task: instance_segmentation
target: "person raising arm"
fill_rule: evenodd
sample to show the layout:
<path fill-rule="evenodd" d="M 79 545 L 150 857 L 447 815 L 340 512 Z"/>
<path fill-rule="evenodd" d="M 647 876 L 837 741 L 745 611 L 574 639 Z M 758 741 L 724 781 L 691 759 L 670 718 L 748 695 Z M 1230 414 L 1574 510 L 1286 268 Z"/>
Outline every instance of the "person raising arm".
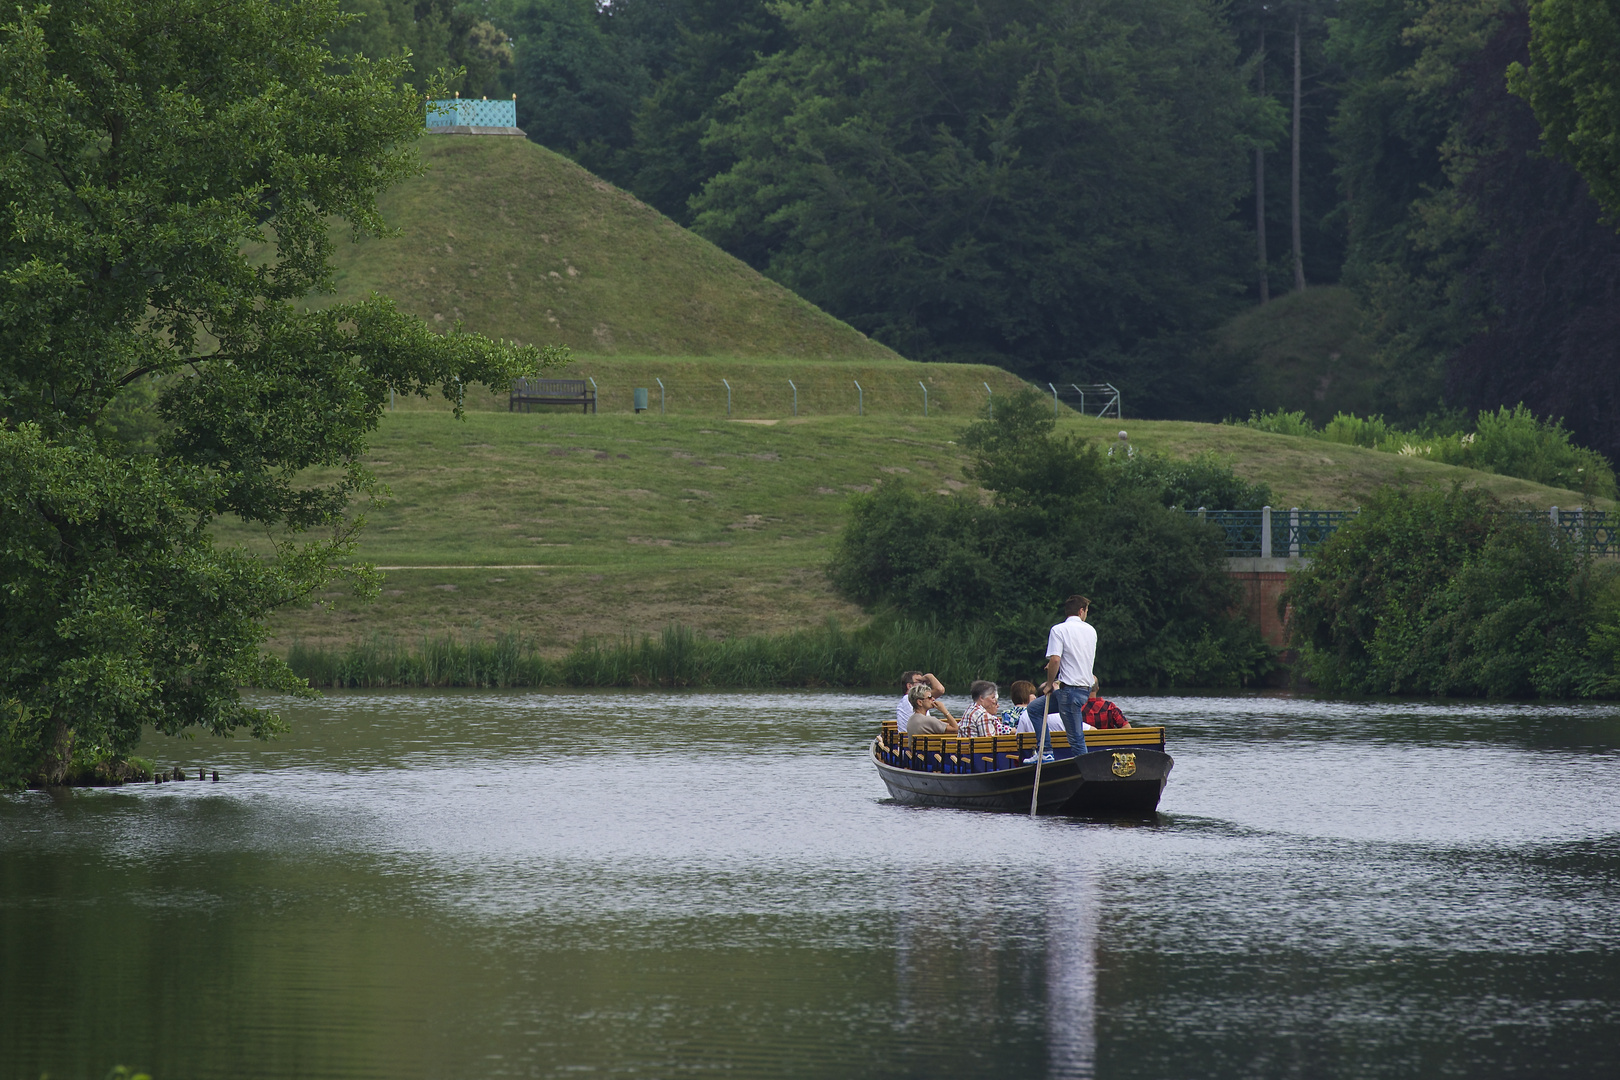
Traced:
<path fill-rule="evenodd" d="M 904 729 L 907 735 L 958 734 L 958 723 L 935 696 L 935 691 L 925 683 L 918 683 L 907 693 L 914 710 L 908 719 Z M 946 716 L 943 721 L 931 715 L 929 710 L 937 708 Z"/>
<path fill-rule="evenodd" d="M 936 697 L 943 694 L 944 688 L 940 681 L 932 674 L 916 671 L 907 671 L 902 676 L 900 682 L 903 693 L 896 706 L 896 718 L 899 731 L 905 732 L 907 723 L 914 710 L 910 692 L 914 686 L 921 684 L 931 689 Z"/>

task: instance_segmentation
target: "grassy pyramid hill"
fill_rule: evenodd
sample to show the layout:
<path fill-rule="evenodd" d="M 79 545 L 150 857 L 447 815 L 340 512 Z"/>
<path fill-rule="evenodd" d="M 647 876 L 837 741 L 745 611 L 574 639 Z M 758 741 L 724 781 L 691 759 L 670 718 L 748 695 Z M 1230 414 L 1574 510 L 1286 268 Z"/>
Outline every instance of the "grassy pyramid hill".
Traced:
<path fill-rule="evenodd" d="M 386 192 L 378 205 L 400 236 L 339 243 L 334 262 L 338 300 L 359 299 L 374 290 L 391 297 L 405 309 L 443 326 L 461 319 L 470 330 L 523 342 L 564 344 L 585 355 L 789 358 L 809 360 L 897 360 L 893 353 L 573 162 L 524 138 L 434 135 L 419 140 L 425 173 Z"/>
<path fill-rule="evenodd" d="M 674 622 L 717 637 L 806 627 L 831 616 L 858 623 L 863 614 L 833 592 L 824 570 L 854 494 L 893 479 L 943 494 L 976 493 L 957 439 L 965 422 L 1021 384 L 1000 368 L 907 362 L 571 162 L 520 138 L 431 136 L 421 140 L 427 173 L 385 195 L 381 209 L 402 236 L 338 246 L 337 299 L 382 292 L 425 319 L 523 341 L 568 343 L 581 356 L 567 373 L 598 380 L 603 411 L 507 413 L 505 392 L 472 396 L 466 422 L 452 420 L 443 401 L 400 400 L 373 438 L 368 463 L 394 497 L 371 510 L 360 553 L 388 575 L 379 601 L 365 605 L 336 590 L 277 613 L 274 647 L 300 642 L 331 647 L 378 634 L 410 643 L 443 632 L 481 636 L 512 629 L 558 652 L 587 635 L 654 632 Z M 1111 444 L 1124 426 L 1138 447 L 1179 457 L 1214 451 L 1247 478 L 1271 484 L 1278 507 L 1350 508 L 1381 485 L 1475 484 L 1528 505 L 1577 505 L 1579 496 L 1504 477 L 1389 454 L 1223 425 L 1087 419 L 1063 409 L 1060 429 Z M 1317 320 L 1280 302 L 1244 339 L 1307 390 L 1318 387 L 1342 319 L 1308 342 L 1282 348 Z M 221 523 L 221 540 L 262 546 L 264 537 L 238 524 Z M 650 389 L 652 411 L 630 413 L 630 390 Z"/>

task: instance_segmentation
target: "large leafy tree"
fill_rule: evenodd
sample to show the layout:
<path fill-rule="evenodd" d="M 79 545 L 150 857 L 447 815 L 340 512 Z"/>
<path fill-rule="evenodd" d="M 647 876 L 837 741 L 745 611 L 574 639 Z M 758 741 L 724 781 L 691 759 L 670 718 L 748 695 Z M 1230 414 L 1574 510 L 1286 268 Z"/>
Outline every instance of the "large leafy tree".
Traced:
<path fill-rule="evenodd" d="M 1473 411 L 1523 403 L 1539 416 L 1562 417 L 1581 442 L 1611 455 L 1620 447 L 1620 425 L 1614 421 L 1616 336 L 1620 331 L 1620 244 L 1575 168 L 1543 150 L 1542 131 L 1529 104 L 1509 92 L 1508 71 L 1531 58 L 1528 4 L 1495 0 L 1352 0 L 1334 27 L 1334 46 L 1351 79 L 1335 126 L 1352 248 L 1345 275 L 1360 293 L 1374 345 L 1384 412 L 1412 421 L 1444 404 Z"/>
<path fill-rule="evenodd" d="M 1577 168 L 1608 215 L 1620 221 L 1620 0 L 1531 0 L 1530 65 L 1515 61 L 1510 68 L 1510 86 L 1531 101 L 1548 147 Z"/>
<path fill-rule="evenodd" d="M 261 651 L 268 612 L 347 573 L 358 522 L 346 509 L 373 484 L 359 459 L 389 393 L 441 392 L 457 401 L 466 382 L 492 383 L 547 361 L 536 351 L 465 335 L 438 336 L 380 299 L 310 311 L 296 301 L 329 285 L 330 223 L 336 218 L 365 233 L 382 230 L 373 196 L 410 171 L 421 106 L 414 90 L 400 85 L 401 63 L 355 62 L 336 75 L 322 41 L 342 23 L 335 0 L 63 0 L 15 10 L 0 30 L 0 783 L 62 778 L 70 769 L 127 754 L 147 723 L 161 730 L 272 731 L 276 718 L 239 700 L 242 684 L 298 689 L 283 663 Z M 113 417 L 127 394 L 155 392 L 159 426 L 141 453 L 118 439 Z M 262 525 L 274 541 L 273 558 L 215 546 L 208 524 L 225 513 Z M 243 247 L 269 243 L 270 259 L 249 261 Z"/>
<path fill-rule="evenodd" d="M 817 0 L 778 5 L 789 45 L 745 73 L 730 97 L 731 118 L 713 128 L 712 141 L 738 161 L 699 195 L 695 228 L 852 324 L 914 357 L 995 362 L 1032 377 L 1103 376 L 1122 382 L 1138 401 L 1163 404 L 1179 390 L 1176 373 L 1191 339 L 1230 310 L 1254 261 L 1233 211 L 1247 186 L 1247 135 L 1259 107 L 1238 69 L 1235 45 L 1208 5 L 1195 0 L 1062 0 L 1058 3 L 885 0 Z"/>

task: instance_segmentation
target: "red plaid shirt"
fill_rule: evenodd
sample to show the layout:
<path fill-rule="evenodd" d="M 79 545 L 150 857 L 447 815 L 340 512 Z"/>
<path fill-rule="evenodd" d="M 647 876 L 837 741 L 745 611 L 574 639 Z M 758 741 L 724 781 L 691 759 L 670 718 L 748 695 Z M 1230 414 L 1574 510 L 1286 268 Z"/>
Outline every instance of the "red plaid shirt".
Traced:
<path fill-rule="evenodd" d="M 1105 699 L 1091 697 L 1082 708 L 1082 715 L 1084 722 L 1098 729 L 1118 728 L 1129 727 L 1128 722 L 1115 704 Z"/>

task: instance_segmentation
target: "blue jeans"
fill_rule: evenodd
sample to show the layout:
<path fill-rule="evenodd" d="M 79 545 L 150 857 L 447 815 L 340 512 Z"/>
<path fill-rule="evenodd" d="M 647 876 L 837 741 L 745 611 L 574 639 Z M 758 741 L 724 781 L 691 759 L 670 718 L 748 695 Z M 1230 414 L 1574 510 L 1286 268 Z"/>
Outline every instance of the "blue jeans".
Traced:
<path fill-rule="evenodd" d="M 1089 689 L 1063 686 L 1053 690 L 1049 706 L 1044 697 L 1035 697 L 1026 708 L 1026 715 L 1039 733 L 1043 710 L 1049 707 L 1060 717 L 1069 736 L 1071 745 L 1076 753 L 1087 753 L 1083 736 L 1083 706 L 1089 698 Z"/>

